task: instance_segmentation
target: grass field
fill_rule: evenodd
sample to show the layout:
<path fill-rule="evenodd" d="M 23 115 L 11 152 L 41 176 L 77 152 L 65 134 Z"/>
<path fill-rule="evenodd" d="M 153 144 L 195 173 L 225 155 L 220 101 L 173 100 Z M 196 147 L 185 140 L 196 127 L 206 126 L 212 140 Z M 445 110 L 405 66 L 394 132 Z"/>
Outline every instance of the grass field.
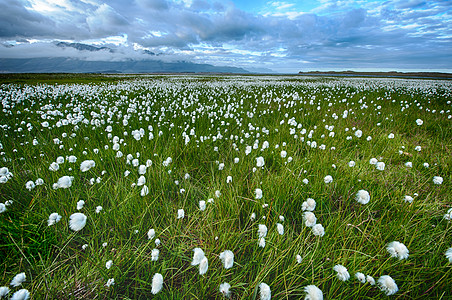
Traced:
<path fill-rule="evenodd" d="M 452 251 L 445 253 L 452 245 L 452 85 L 452 81 L 357 78 L 317 78 L 289 76 L 137 76 L 91 77 L 47 78 L 14 78 L 1 85 L 0 176 L 0 287 L 0 295 L 10 289 L 7 298 L 25 288 L 33 299 L 267 299 L 270 293 L 273 299 L 301 299 L 309 293 L 311 299 L 451 299 L 452 295 Z"/>

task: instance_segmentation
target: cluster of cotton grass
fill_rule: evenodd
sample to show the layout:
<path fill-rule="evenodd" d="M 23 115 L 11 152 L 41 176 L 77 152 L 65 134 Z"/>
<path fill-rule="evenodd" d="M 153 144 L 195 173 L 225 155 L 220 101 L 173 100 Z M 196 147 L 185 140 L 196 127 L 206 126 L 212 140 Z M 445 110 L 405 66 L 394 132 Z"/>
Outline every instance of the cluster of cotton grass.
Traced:
<path fill-rule="evenodd" d="M 33 197 L 49 191 L 73 199 L 79 195 L 76 207 L 64 207 L 65 202 L 44 214 L 48 229 L 59 233 L 68 223 L 71 234 L 77 242 L 88 240 L 91 233 L 96 236 L 102 214 L 112 214 L 127 202 L 148 203 L 155 201 L 148 209 L 153 212 L 166 205 L 155 195 L 164 194 L 172 187 L 178 190 L 169 199 L 176 201 L 180 198 L 184 199 L 172 211 L 167 231 L 190 225 L 199 209 L 201 227 L 212 220 L 206 205 L 212 205 L 212 212 L 220 214 L 219 206 L 235 200 L 240 203 L 244 215 L 251 216 L 252 244 L 259 258 L 269 257 L 272 251 L 280 251 L 284 240 L 293 241 L 297 231 L 306 228 L 315 245 L 321 245 L 333 232 L 326 232 L 319 219 L 328 223 L 328 195 L 336 193 L 336 186 L 341 184 L 341 174 L 336 170 L 345 164 L 348 173 L 367 166 L 361 159 L 350 157 L 342 164 L 336 161 L 330 162 L 332 167 L 319 173 L 309 172 L 303 168 L 310 157 L 334 155 L 341 144 L 359 145 L 374 142 L 374 132 L 358 125 L 341 131 L 340 122 L 356 122 L 363 113 L 380 115 L 383 99 L 371 100 L 362 98 L 355 103 L 350 94 L 336 100 L 332 91 L 339 92 L 341 84 L 356 93 L 386 88 L 387 81 L 308 82 L 302 83 L 264 78 L 258 80 L 230 79 L 207 84 L 192 82 L 186 85 L 188 78 L 178 81 L 134 81 L 92 87 L 72 86 L 48 87 L 49 91 L 31 87 L 21 97 L 13 98 L 5 95 L 4 107 L 15 108 L 16 100 L 31 95 L 49 95 L 48 103 L 33 103 L 32 108 L 39 117 L 36 128 L 26 125 L 33 137 L 32 145 L 44 155 L 46 141 L 40 137 L 43 133 L 51 136 L 49 148 L 58 155 L 45 161 L 45 165 L 22 185 Z M 193 252 L 192 265 L 201 278 L 218 275 L 208 269 L 221 261 L 222 269 L 238 274 L 242 267 L 234 268 L 234 253 L 242 252 L 238 244 L 228 250 L 210 251 L 198 240 L 193 240 L 187 252 Z M 306 190 L 295 200 L 301 202 L 301 211 L 288 213 L 294 217 L 284 223 L 281 205 L 265 177 L 271 177 L 271 172 L 279 172 L 286 177 L 296 176 L 298 183 Z M 154 241 L 149 257 L 152 264 L 161 267 L 163 274 L 153 271 L 150 285 L 151 293 L 156 294 L 163 290 L 164 274 L 182 266 L 166 264 L 173 249 L 167 248 L 161 254 L 155 228 L 147 231 L 148 242 Z M 113 207 L 105 209 L 93 201 L 103 200 L 81 197 L 80 190 L 87 188 L 86 196 L 96 189 L 102 190 L 104 178 L 112 182 L 124 180 L 126 188 L 132 196 L 126 199 L 116 199 Z M 197 174 L 192 178 L 184 168 L 183 156 L 191 157 L 190 151 L 205 157 L 212 174 L 212 181 L 201 182 L 206 174 Z M 357 181 L 350 192 L 360 209 L 370 211 L 378 200 L 372 188 Z M 375 282 L 372 276 L 358 272 L 354 275 L 360 282 L 378 286 L 385 295 L 392 295 L 398 291 L 398 286 L 390 275 L 383 275 Z M 372 176 L 384 177 L 392 166 L 391 159 L 377 152 L 370 160 Z M 273 289 L 279 292 L 283 287 L 270 278 L 259 278 L 255 287 L 261 299 L 270 300 Z M 405 245 L 396 240 L 385 245 L 390 257 L 408 260 L 409 252 Z M 237 289 L 227 281 L 214 288 L 222 296 L 231 297 L 236 289 L 238 295 L 244 284 Z M 323 299 L 323 292 L 315 285 L 305 285 L 305 299 Z M 350 280 L 350 274 L 345 266 L 338 264 L 332 267 L 340 281 Z M 11 184 L 15 180 L 7 167 L 0 168 L 0 182 Z M 71 96 L 73 100 L 65 107 L 52 99 L 51 95 Z M 417 89 L 419 84 L 396 82 L 391 84 L 391 88 Z M 401 135 L 385 131 L 384 139 L 387 144 L 401 140 Z M 310 118 L 318 112 L 325 113 L 324 119 L 316 124 L 309 124 Z M 107 270 L 121 268 L 111 258 L 102 262 Z M 443 183 L 443 177 L 439 174 L 428 182 L 438 188 Z M 210 197 L 192 200 L 191 196 L 197 188 Z M 111 291 L 120 281 L 110 277 L 104 285 Z M 279 124 L 272 129 L 258 121 L 267 118 Z M 233 91 L 247 91 L 248 98 L 235 98 Z M 166 141 L 176 141 L 178 149 L 166 149 Z M 171 185 L 160 187 L 155 181 L 163 181 L 171 177 Z M 239 190 L 235 184 L 247 178 L 246 188 Z M 414 160 L 402 163 L 408 168 L 416 169 Z M 243 257 L 239 264 L 246 265 L 255 258 Z M 323 191 L 317 195 L 309 189 L 318 185 Z M 446 258 L 452 262 L 452 248 L 445 251 Z M 83 137 L 78 134 L 88 129 L 93 136 Z M 22 291 L 15 299 L 25 299 L 29 295 Z M 327 93 L 326 99 L 318 100 L 315 94 Z M 205 191 L 191 182 L 206 183 Z M 452 210 L 443 215 L 446 221 L 451 220 Z M 0 204 L 0 212 L 6 212 L 7 202 Z M 297 251 L 297 264 L 305 263 Z M 115 233 L 116 225 L 110 224 L 109 232 Z M 418 118 L 415 125 L 422 126 L 425 122 Z M 206 170 L 203 165 L 192 167 L 196 170 Z M 297 152 L 299 148 L 306 152 L 305 158 Z M 208 99 L 208 104 L 200 101 L 205 95 Z M 412 203 L 414 199 L 405 197 L 405 201 Z M 403 110 L 409 109 L 405 103 L 401 104 Z M 190 235 L 197 235 L 196 230 L 191 229 Z M 291 187 L 291 195 L 299 187 Z M 79 168 L 71 166 L 81 161 Z M 102 248 L 107 247 L 107 242 L 102 241 Z M 90 247 L 83 243 L 82 251 Z M 238 214 L 227 217 L 239 219 Z M 208 94 L 201 93 L 207 86 Z M 222 238 L 226 233 L 216 232 Z M 9 293 L 2 287 L 0 293 Z M 321 280 L 317 275 L 312 280 Z M 207 119 L 209 125 L 202 124 Z M 266 267 L 255 265 L 257 269 Z"/>

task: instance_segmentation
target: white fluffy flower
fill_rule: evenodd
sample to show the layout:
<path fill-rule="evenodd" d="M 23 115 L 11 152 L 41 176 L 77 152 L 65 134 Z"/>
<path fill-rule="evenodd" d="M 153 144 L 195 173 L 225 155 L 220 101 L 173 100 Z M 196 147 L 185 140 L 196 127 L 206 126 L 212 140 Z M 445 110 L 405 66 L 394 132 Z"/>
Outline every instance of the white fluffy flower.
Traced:
<path fill-rule="evenodd" d="M 24 272 L 17 274 L 12 280 L 10 284 L 11 285 L 14 287 L 20 286 L 26 279 L 26 276 Z"/>
<path fill-rule="evenodd" d="M 317 286 L 313 285 L 309 285 L 304 287 L 304 292 L 306 293 L 305 300 L 323 300 L 323 293 Z"/>
<path fill-rule="evenodd" d="M 260 188 L 256 188 L 255 191 L 255 199 L 261 199 L 263 197 L 262 190 Z"/>
<path fill-rule="evenodd" d="M 441 185 L 443 182 L 443 178 L 440 176 L 434 176 L 433 179 L 433 183 L 437 185 Z"/>
<path fill-rule="evenodd" d="M 149 194 L 149 188 L 145 185 L 144 184 L 140 192 L 140 196 L 143 197 Z"/>
<path fill-rule="evenodd" d="M 204 256 L 199 265 L 199 273 L 200 275 L 204 275 L 207 272 L 208 268 L 208 261 L 207 257 Z"/>
<path fill-rule="evenodd" d="M 312 228 L 312 233 L 316 236 L 318 236 L 323 237 L 325 233 L 324 228 L 321 224 L 315 224 Z"/>
<path fill-rule="evenodd" d="M 220 285 L 219 290 L 222 295 L 226 297 L 230 297 L 230 291 L 231 285 L 229 283 L 225 282 L 221 284 Z"/>
<path fill-rule="evenodd" d="M 29 299 L 30 295 L 29 291 L 26 289 L 20 289 L 14 293 L 10 299 L 11 300 L 25 300 Z"/>
<path fill-rule="evenodd" d="M 7 287 L 5 286 L 1 286 L 3 287 L 0 287 L 0 298 L 5 297 L 10 291 L 11 290 Z"/>
<path fill-rule="evenodd" d="M 4 203 L 0 203 L 0 213 L 2 213 L 6 211 L 6 205 Z"/>
<path fill-rule="evenodd" d="M 162 289 L 163 285 L 163 276 L 159 273 L 155 273 L 152 279 L 152 288 L 151 293 L 155 295 L 156 294 Z"/>
<path fill-rule="evenodd" d="M 414 198 L 408 195 L 405 195 L 404 197 L 404 201 L 407 202 L 412 203 L 414 199 L 412 199 Z"/>
<path fill-rule="evenodd" d="M 346 281 L 350 278 L 350 274 L 349 274 L 347 269 L 345 266 L 338 264 L 333 267 L 333 270 L 337 272 L 337 278 L 342 281 Z"/>
<path fill-rule="evenodd" d="M 183 219 L 185 215 L 185 213 L 183 209 L 178 209 L 177 215 L 177 219 Z"/>
<path fill-rule="evenodd" d="M 60 178 L 59 178 L 56 184 L 56 188 L 68 188 L 72 186 L 72 182 L 74 179 L 74 177 L 72 176 L 64 176 Z"/>
<path fill-rule="evenodd" d="M 194 252 L 193 261 L 192 259 L 191 265 L 194 266 L 200 264 L 200 263 L 205 256 L 204 251 L 202 249 L 198 248 L 194 248 L 193 250 Z"/>
<path fill-rule="evenodd" d="M 303 214 L 303 218 L 307 227 L 313 227 L 316 223 L 317 219 L 314 213 L 308 211 Z"/>
<path fill-rule="evenodd" d="M 156 261 L 158 260 L 160 251 L 157 249 L 153 249 L 151 252 L 151 261 Z"/>
<path fill-rule="evenodd" d="M 368 275 L 366 276 L 366 280 L 370 285 L 374 286 L 372 285 L 375 285 L 375 280 L 372 276 Z"/>
<path fill-rule="evenodd" d="M 354 134 L 355 134 L 356 137 L 360 138 L 362 135 L 362 131 L 360 130 L 356 130 Z"/>
<path fill-rule="evenodd" d="M 277 223 L 277 230 L 280 235 L 283 235 L 284 233 L 284 227 L 281 223 Z"/>
<path fill-rule="evenodd" d="M 49 167 L 49 170 L 54 172 L 59 170 L 59 168 L 60 168 L 58 163 L 54 162 L 53 161 Z"/>
<path fill-rule="evenodd" d="M 299 265 L 302 261 L 302 259 L 301 255 L 296 255 L 296 260 Z"/>
<path fill-rule="evenodd" d="M 35 183 L 32 181 L 28 181 L 25 185 L 26 189 L 28 189 L 30 191 L 35 188 Z"/>
<path fill-rule="evenodd" d="M 108 279 L 106 284 L 104 285 L 108 287 L 109 287 L 115 284 L 114 278 L 109 278 L 111 279 Z"/>
<path fill-rule="evenodd" d="M 448 259 L 451 264 L 452 262 L 452 247 L 448 249 L 447 250 L 445 253 L 446 258 Z"/>
<path fill-rule="evenodd" d="M 95 167 L 95 162 L 92 160 L 86 160 L 81 163 L 80 168 L 81 172 L 86 172 L 92 168 L 93 167 Z"/>
<path fill-rule="evenodd" d="M 259 167 L 263 167 L 265 164 L 264 158 L 261 156 L 259 157 L 257 157 L 256 160 L 256 166 Z"/>
<path fill-rule="evenodd" d="M 380 161 L 381 162 L 377 162 L 376 165 L 376 169 L 382 171 L 385 169 L 385 163 Z"/>
<path fill-rule="evenodd" d="M 152 227 L 147 233 L 148 239 L 151 240 L 155 237 L 155 231 Z"/>
<path fill-rule="evenodd" d="M 206 209 L 206 202 L 204 200 L 200 200 L 202 201 L 199 201 L 199 208 L 202 212 L 203 211 Z"/>
<path fill-rule="evenodd" d="M 396 257 L 400 259 L 398 260 L 407 259 L 409 255 L 409 251 L 405 245 L 397 241 L 393 241 L 387 245 L 387 251 L 390 253 L 391 257 Z"/>
<path fill-rule="evenodd" d="M 349 167 L 354 167 L 356 165 L 355 161 L 350 161 L 348 164 Z"/>
<path fill-rule="evenodd" d="M 395 137 L 393 133 L 390 133 L 388 136 L 389 139 L 393 139 Z"/>
<path fill-rule="evenodd" d="M 267 233 L 268 229 L 267 231 L 267 226 L 263 224 L 259 224 L 258 227 L 258 234 L 259 238 L 261 238 L 266 237 Z"/>
<path fill-rule="evenodd" d="M 356 272 L 358 273 L 355 273 L 355 276 L 359 282 L 364 283 L 366 282 L 366 278 L 364 274 L 360 272 Z"/>
<path fill-rule="evenodd" d="M 266 244 L 265 238 L 264 237 L 260 237 L 262 238 L 259 238 L 259 242 L 258 243 L 259 247 L 264 248 Z"/>
<path fill-rule="evenodd" d="M 444 217 L 444 219 L 449 221 L 452 220 L 452 208 L 450 208 L 444 216 L 443 219 Z"/>
<path fill-rule="evenodd" d="M 83 200 L 79 200 L 77 203 L 77 208 L 76 206 L 77 210 L 81 210 L 83 207 L 85 203 L 85 201 Z"/>
<path fill-rule="evenodd" d="M 370 197 L 369 193 L 365 190 L 359 190 L 356 195 L 355 200 L 360 203 L 362 204 L 366 204 L 370 201 Z"/>
<path fill-rule="evenodd" d="M 306 185 L 309 183 L 309 180 L 306 178 L 301 181 Z"/>
<path fill-rule="evenodd" d="M 75 213 L 70 216 L 70 218 L 69 225 L 71 230 L 75 231 L 79 231 L 85 227 L 87 219 L 86 215 L 85 215 L 82 213 Z"/>
<path fill-rule="evenodd" d="M 333 177 L 330 175 L 328 175 L 324 177 L 324 182 L 327 184 L 331 183 L 333 181 Z"/>
<path fill-rule="evenodd" d="M 260 283 L 259 287 L 260 291 L 260 300 L 270 300 L 271 298 L 271 291 L 269 286 L 265 283 Z"/>
<path fill-rule="evenodd" d="M 382 275 L 378 280 L 378 285 L 381 290 L 387 295 L 391 295 L 395 294 L 398 290 L 398 287 L 395 281 L 388 275 Z"/>
<path fill-rule="evenodd" d="M 302 203 L 302 210 L 305 211 L 312 211 L 314 210 L 316 206 L 316 202 L 315 200 L 311 198 L 307 198 L 307 200 Z"/>
<path fill-rule="evenodd" d="M 96 209 L 96 211 L 95 211 L 97 214 L 101 212 L 103 208 L 102 206 L 97 206 Z"/>
<path fill-rule="evenodd" d="M 62 216 L 57 213 L 54 213 L 50 214 L 50 215 L 48 219 L 48 226 L 51 226 L 55 224 L 61 220 Z"/>
<path fill-rule="evenodd" d="M 234 256 L 233 252 L 229 250 L 225 250 L 225 251 L 220 253 L 219 257 L 223 263 L 226 270 L 227 269 L 232 268 L 234 261 Z"/>
<path fill-rule="evenodd" d="M 113 263 L 113 262 L 114 261 L 110 260 L 106 262 L 106 268 L 109 269 L 112 267 Z"/>
<path fill-rule="evenodd" d="M 378 162 L 379 161 L 375 158 L 371 158 L 369 161 L 370 164 L 372 165 L 376 165 Z"/>
<path fill-rule="evenodd" d="M 416 119 L 416 123 L 419 127 L 420 126 L 423 124 L 423 120 L 419 119 Z"/>

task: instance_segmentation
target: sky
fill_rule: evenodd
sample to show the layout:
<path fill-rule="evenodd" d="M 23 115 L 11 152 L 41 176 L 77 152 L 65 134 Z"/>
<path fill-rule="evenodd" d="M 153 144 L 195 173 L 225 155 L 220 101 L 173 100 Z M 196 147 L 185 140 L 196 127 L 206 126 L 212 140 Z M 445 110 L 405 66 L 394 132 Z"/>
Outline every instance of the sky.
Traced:
<path fill-rule="evenodd" d="M 359 71 L 433 71 L 452 72 L 452 0 L 423 1 L 419 0 L 357 1 L 346 1 L 320 0 L 316 1 L 214 0 L 0 0 L 0 58 L 67 57 L 89 60 L 109 60 L 113 61 L 155 59 L 167 61 L 186 61 L 216 65 L 241 67 L 248 70 L 282 73 L 296 73 L 300 71 L 354 70 Z M 79 43 L 108 48 L 101 51 L 90 51 L 58 46 L 61 41 L 69 43 Z M 157 55 L 149 56 L 149 51 Z"/>

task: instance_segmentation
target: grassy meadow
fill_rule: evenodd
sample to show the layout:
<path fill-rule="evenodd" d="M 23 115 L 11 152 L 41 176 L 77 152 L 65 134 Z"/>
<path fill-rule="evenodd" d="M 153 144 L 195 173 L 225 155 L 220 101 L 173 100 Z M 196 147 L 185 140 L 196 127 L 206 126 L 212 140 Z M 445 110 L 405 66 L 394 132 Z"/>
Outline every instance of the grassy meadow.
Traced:
<path fill-rule="evenodd" d="M 0 294 L 8 299 L 21 289 L 26 289 L 31 299 L 267 299 L 270 292 L 272 299 L 452 299 L 452 249 L 452 214 L 452 82 L 439 80 L 372 78 L 332 78 L 289 76 L 214 76 L 176 75 L 134 76 L 90 79 L 58 78 L 59 82 L 14 78 L 13 83 L 1 83 L 0 140 L 0 280 Z M 311 292 L 305 287 L 314 285 L 322 292 Z M 195 248 L 201 249 L 204 254 L 194 258 Z M 162 274 L 163 285 L 153 276 Z M 233 252 L 233 265 L 230 258 L 225 250 Z"/>

